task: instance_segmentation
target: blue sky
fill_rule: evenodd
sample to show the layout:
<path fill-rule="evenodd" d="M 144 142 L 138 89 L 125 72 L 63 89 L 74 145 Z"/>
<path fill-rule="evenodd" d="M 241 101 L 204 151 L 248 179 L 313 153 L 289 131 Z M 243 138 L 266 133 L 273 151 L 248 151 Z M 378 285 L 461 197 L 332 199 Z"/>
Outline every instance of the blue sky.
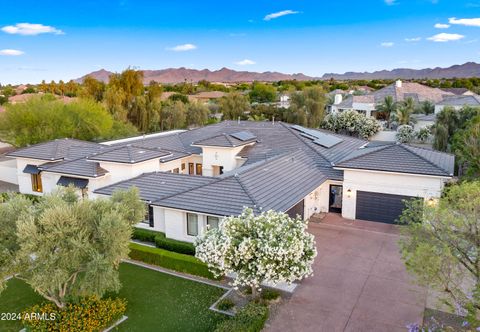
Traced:
<path fill-rule="evenodd" d="M 145 0 L 91 1 L 43 1 L 24 0 L 19 1 L 2 1 L 0 16 L 0 83 L 36 83 L 42 80 L 68 80 L 102 68 L 118 72 L 129 66 L 144 69 L 158 69 L 178 67 L 218 69 L 226 67 L 238 70 L 263 71 L 276 71 L 320 76 L 327 72 L 366 71 L 403 67 L 418 68 L 450 65 L 480 60 L 480 0 L 442 0 L 288 1 L 279 0 L 233 1 L 149 1 Z"/>

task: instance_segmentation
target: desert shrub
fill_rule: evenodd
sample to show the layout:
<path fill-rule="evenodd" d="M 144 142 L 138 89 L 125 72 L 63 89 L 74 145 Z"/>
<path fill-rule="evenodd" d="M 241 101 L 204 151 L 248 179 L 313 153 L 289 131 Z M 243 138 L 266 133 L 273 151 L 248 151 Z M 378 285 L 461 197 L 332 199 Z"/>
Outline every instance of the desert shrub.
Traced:
<path fill-rule="evenodd" d="M 125 313 L 127 304 L 126 300 L 118 298 L 114 299 L 108 298 L 104 299 L 100 299 L 96 297 L 86 297 L 75 303 L 67 303 L 66 307 L 62 309 L 51 303 L 36 305 L 26 309 L 22 313 L 22 321 L 27 330 L 35 332 L 52 331 L 76 331 L 80 332 L 85 331 L 101 331 L 112 324 L 117 320 Z M 35 315 L 43 315 L 45 319 L 41 319 Z"/>

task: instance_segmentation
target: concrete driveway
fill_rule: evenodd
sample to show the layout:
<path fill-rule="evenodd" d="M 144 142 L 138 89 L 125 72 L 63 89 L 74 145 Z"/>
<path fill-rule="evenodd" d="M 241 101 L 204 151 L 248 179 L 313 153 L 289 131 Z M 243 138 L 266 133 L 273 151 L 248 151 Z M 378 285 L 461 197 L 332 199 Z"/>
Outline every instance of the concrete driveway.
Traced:
<path fill-rule="evenodd" d="M 404 331 L 409 323 L 421 323 L 426 301 L 426 290 L 414 284 L 412 278 L 406 272 L 397 246 L 398 236 L 396 226 L 366 221 L 348 221 L 335 214 L 329 214 L 320 224 L 310 223 L 309 231 L 316 236 L 318 255 L 314 263 L 314 276 L 303 281 L 290 299 L 285 302 L 274 312 L 266 327 L 266 331 L 370 331 Z"/>

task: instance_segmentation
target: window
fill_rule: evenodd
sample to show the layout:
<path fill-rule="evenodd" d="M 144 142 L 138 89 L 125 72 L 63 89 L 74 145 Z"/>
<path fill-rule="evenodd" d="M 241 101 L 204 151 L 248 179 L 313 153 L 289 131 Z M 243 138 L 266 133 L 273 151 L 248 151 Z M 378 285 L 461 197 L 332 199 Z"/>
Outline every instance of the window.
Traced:
<path fill-rule="evenodd" d="M 189 163 L 189 174 L 194 174 L 194 163 Z"/>
<path fill-rule="evenodd" d="M 183 172 L 186 168 L 186 165 L 187 164 L 183 163 L 181 165 L 181 169 Z"/>
<path fill-rule="evenodd" d="M 196 174 L 198 175 L 202 175 L 202 165 L 201 163 L 197 163 L 196 166 Z"/>
<path fill-rule="evenodd" d="M 187 213 L 187 235 L 193 236 L 197 236 L 198 234 L 198 215 L 190 213 Z"/>
<path fill-rule="evenodd" d="M 211 229 L 218 228 L 220 220 L 218 217 L 208 216 L 207 217 L 207 225 L 209 229 Z"/>
<path fill-rule="evenodd" d="M 173 168 L 173 173 L 179 173 L 179 168 L 175 168 L 174 170 Z"/>
<path fill-rule="evenodd" d="M 38 174 L 31 174 L 32 190 L 35 192 L 42 192 L 43 190 L 41 177 L 40 173 Z"/>
<path fill-rule="evenodd" d="M 219 174 L 222 175 L 224 173 L 223 168 L 224 170 L 224 166 L 219 166 Z"/>

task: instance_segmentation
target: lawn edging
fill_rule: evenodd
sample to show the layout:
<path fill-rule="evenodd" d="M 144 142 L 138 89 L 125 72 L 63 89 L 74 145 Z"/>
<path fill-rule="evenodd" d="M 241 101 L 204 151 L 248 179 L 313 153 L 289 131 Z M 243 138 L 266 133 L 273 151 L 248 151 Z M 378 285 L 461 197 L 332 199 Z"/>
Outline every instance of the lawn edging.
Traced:
<path fill-rule="evenodd" d="M 205 264 L 196 258 L 192 256 L 169 251 L 164 249 L 147 246 L 136 243 L 129 243 L 130 251 L 129 256 L 131 259 L 159 266 L 176 271 L 204 277 L 210 279 L 216 279 Z"/>

